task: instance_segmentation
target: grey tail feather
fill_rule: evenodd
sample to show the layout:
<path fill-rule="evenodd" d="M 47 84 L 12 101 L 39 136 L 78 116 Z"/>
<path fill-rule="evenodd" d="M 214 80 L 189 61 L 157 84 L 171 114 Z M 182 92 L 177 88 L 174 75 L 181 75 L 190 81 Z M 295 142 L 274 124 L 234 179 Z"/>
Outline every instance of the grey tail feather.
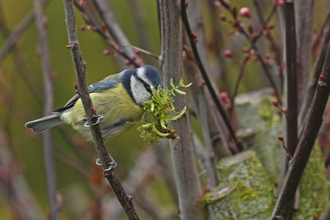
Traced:
<path fill-rule="evenodd" d="M 30 128 L 36 133 L 40 133 L 59 124 L 63 123 L 61 119 L 60 118 L 61 113 L 56 113 L 51 115 L 43 117 L 44 118 L 37 119 L 33 121 L 27 122 L 25 125 L 25 127 Z"/>

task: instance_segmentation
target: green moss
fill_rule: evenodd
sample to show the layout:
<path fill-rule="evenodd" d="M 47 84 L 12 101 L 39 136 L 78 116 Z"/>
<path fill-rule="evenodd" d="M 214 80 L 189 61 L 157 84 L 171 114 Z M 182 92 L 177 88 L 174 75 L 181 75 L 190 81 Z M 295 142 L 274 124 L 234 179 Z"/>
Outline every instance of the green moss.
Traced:
<path fill-rule="evenodd" d="M 299 185 L 299 209 L 295 212 L 294 216 L 294 220 L 312 220 L 316 219 L 319 215 L 321 211 L 325 209 L 327 205 L 329 200 L 328 185 L 325 173 L 325 168 L 322 155 L 321 150 L 317 143 L 316 143 L 311 153 L 310 158 L 307 164 Z"/>
<path fill-rule="evenodd" d="M 226 220 L 240 220 L 240 211 L 241 207 L 239 205 L 239 198 L 238 183 L 228 183 L 226 184 L 221 184 L 213 189 L 211 192 L 205 195 L 204 199 L 206 214 L 208 220 L 219 220 L 217 219 Z"/>
<path fill-rule="evenodd" d="M 224 182 L 228 182 L 230 183 L 239 181 L 238 185 L 239 191 L 239 198 L 242 216 L 242 219 L 253 220 L 261 219 L 265 219 L 269 217 L 274 206 L 275 202 L 275 198 L 273 194 L 274 186 L 269 182 L 268 177 L 254 151 L 249 150 L 236 155 L 232 157 L 225 158 L 219 161 L 217 168 L 218 168 L 221 180 Z"/>
<path fill-rule="evenodd" d="M 253 138 L 249 137 L 248 139 L 243 136 L 240 137 L 244 146 L 255 151 L 267 173 L 270 182 L 279 182 L 279 177 L 281 160 L 282 148 L 281 143 L 277 137 L 282 133 L 281 128 L 281 119 L 277 109 L 272 104 L 271 90 L 267 89 L 259 91 L 243 94 L 237 97 L 236 104 L 236 108 L 238 113 L 238 117 L 241 124 L 245 129 L 251 129 L 255 132 Z M 274 155 L 280 155 L 275 157 Z"/>
<path fill-rule="evenodd" d="M 176 134 L 176 130 L 169 125 L 169 121 L 176 120 L 182 116 L 186 110 L 186 106 L 178 115 L 172 116 L 176 113 L 173 104 L 174 100 L 171 96 L 175 96 L 175 92 L 182 95 L 186 93 L 178 89 L 181 87 L 185 88 L 192 84 L 184 85 L 182 78 L 177 86 L 174 85 L 172 80 L 172 78 L 170 82 L 172 89 L 165 88 L 163 89 L 157 88 L 157 91 L 152 90 L 153 94 L 152 99 L 144 104 L 144 113 L 140 121 L 132 123 L 138 125 L 137 129 L 140 133 L 140 137 L 151 145 L 152 142 L 159 142 L 161 138 L 166 138 L 171 139 L 175 142 L 179 140 L 179 138 Z"/>

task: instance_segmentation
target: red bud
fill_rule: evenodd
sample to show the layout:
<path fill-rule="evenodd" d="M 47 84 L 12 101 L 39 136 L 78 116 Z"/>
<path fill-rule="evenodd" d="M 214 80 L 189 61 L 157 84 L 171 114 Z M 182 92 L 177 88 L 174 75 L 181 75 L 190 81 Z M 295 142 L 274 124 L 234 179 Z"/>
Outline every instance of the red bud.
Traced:
<path fill-rule="evenodd" d="M 274 99 L 273 101 L 272 99 L 272 104 L 277 107 L 278 107 L 278 103 L 279 105 L 278 100 Z"/>
<path fill-rule="evenodd" d="M 230 58 L 234 56 L 231 50 L 225 50 L 224 53 L 225 56 Z"/>
<path fill-rule="evenodd" d="M 251 18 L 251 13 L 249 8 L 245 7 L 244 7 L 240 9 L 240 14 L 245 17 Z"/>
<path fill-rule="evenodd" d="M 284 140 L 284 138 L 281 134 L 280 136 L 279 134 L 278 139 L 283 142 Z"/>
<path fill-rule="evenodd" d="M 104 55 L 108 55 L 112 53 L 111 52 L 109 49 L 105 49 L 103 52 Z"/>
<path fill-rule="evenodd" d="M 78 87 L 76 82 L 74 82 L 74 86 L 75 90 L 78 90 Z"/>

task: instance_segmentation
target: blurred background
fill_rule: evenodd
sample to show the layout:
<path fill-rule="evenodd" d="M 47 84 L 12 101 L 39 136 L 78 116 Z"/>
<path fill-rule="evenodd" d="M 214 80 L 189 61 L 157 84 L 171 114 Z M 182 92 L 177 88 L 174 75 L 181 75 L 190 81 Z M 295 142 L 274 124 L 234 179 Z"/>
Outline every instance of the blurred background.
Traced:
<path fill-rule="evenodd" d="M 34 16 L 34 2 L 30 0 L 0 0 L 0 183 L 0 219 L 22 219 L 20 215 L 25 212 L 33 212 L 31 219 L 47 219 L 50 211 L 42 136 L 24 127 L 25 122 L 44 116 L 44 86 L 38 32 Z M 93 144 L 85 142 L 83 138 L 68 125 L 61 125 L 53 129 L 53 151 L 57 190 L 57 199 L 61 206 L 61 219 L 100 219 L 107 213 L 108 219 L 125 219 L 119 204 L 114 196 L 99 167 L 95 165 L 96 153 Z M 142 141 L 135 127 L 128 132 L 107 142 L 108 150 L 118 163 L 116 170 L 128 192 L 132 194 L 141 219 L 177 219 L 178 209 L 170 156 L 166 140 L 153 147 Z M 209 71 L 220 92 L 226 91 L 229 95 L 233 94 L 234 86 L 241 68 L 235 61 L 224 56 L 223 52 L 230 49 L 238 59 L 244 60 L 243 47 L 249 47 L 249 43 L 243 36 L 231 31 L 231 25 L 220 21 L 219 14 L 230 15 L 225 11 L 221 11 L 212 0 L 200 1 L 205 31 Z M 76 80 L 70 52 L 66 47 L 68 40 L 65 23 L 63 0 L 47 0 L 44 9 L 43 20 L 46 26 L 51 72 L 54 88 L 54 108 L 63 106 L 75 93 L 73 84 Z M 159 56 L 161 51 L 157 5 L 157 1 L 141 0 L 130 0 L 112 1 L 108 0 L 108 5 L 117 23 L 131 44 Z M 77 31 L 83 59 L 87 64 L 86 72 L 88 84 L 96 82 L 111 74 L 115 74 L 126 68 L 133 67 L 110 47 L 102 36 L 89 28 L 80 11 L 76 10 Z M 237 93 L 256 90 L 269 85 L 259 63 L 251 59 L 245 69 L 245 73 Z M 315 1 L 315 38 L 329 10 L 327 1 Z M 83 6 L 91 17 L 101 26 L 102 20 L 92 1 L 86 0 Z M 141 57 L 144 63 L 153 65 L 160 69 L 157 59 L 143 53 L 136 52 L 136 61 Z M 270 21 L 276 24 L 272 33 L 277 42 L 282 46 L 282 38 L 278 28 L 278 19 L 274 15 Z M 269 54 L 271 63 L 273 58 L 265 39 L 261 39 L 258 43 L 262 56 Z M 254 15 L 253 1 L 237 1 L 229 2 L 239 8 L 249 6 Z M 259 1 L 265 17 L 269 14 L 272 8 L 272 1 Z M 194 132 L 202 139 L 204 139 L 198 122 L 193 116 L 192 121 Z M 206 178 L 199 166 L 202 188 L 206 188 Z"/>

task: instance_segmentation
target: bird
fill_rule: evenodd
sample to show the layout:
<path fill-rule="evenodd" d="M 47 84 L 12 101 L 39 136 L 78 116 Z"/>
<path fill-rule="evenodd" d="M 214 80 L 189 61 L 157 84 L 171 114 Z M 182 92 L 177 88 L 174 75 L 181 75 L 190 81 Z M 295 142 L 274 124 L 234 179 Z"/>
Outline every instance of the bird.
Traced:
<path fill-rule="evenodd" d="M 157 92 L 158 87 L 161 86 L 161 78 L 159 72 L 156 67 L 146 65 L 133 69 L 127 69 L 113 75 L 108 76 L 102 80 L 89 86 L 88 88 L 92 102 L 97 113 L 101 118 L 99 123 L 104 139 L 108 140 L 114 137 L 122 134 L 130 129 L 134 124 L 129 122 L 134 122 L 140 120 L 144 112 L 143 108 L 144 104 L 152 99 L 153 91 Z M 87 141 L 92 141 L 93 139 L 79 94 L 75 94 L 63 107 L 53 110 L 52 114 L 26 123 L 24 127 L 31 128 L 34 133 L 40 133 L 59 124 L 65 123 L 70 125 L 76 130 L 78 130 Z"/>

